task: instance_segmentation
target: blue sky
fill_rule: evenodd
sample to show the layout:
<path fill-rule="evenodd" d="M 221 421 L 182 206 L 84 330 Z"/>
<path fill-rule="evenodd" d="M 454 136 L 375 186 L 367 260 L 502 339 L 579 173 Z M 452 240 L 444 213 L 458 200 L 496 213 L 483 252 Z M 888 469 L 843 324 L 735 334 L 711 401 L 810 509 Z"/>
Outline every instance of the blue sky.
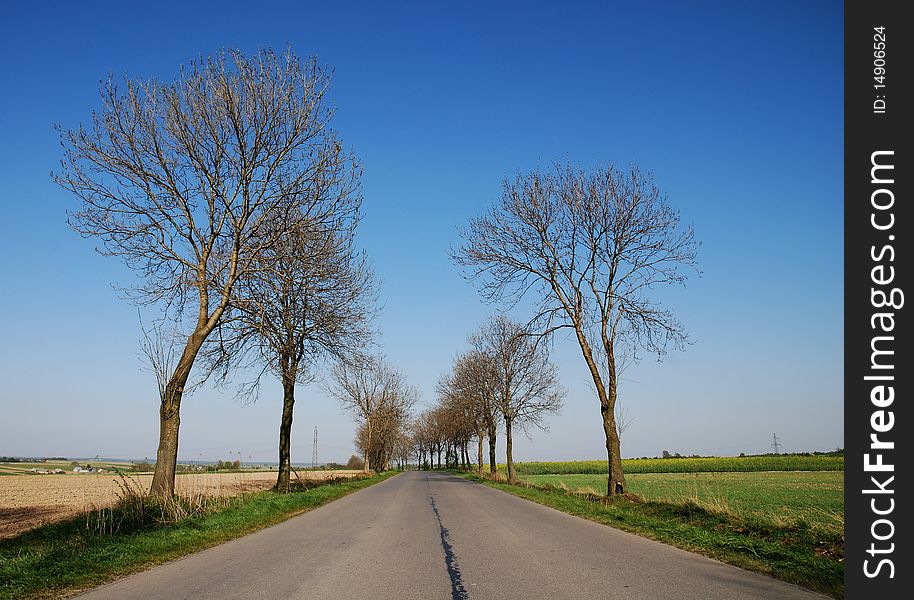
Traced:
<path fill-rule="evenodd" d="M 66 228 L 66 212 L 76 201 L 49 180 L 61 152 L 52 125 L 77 126 L 98 106 L 98 82 L 110 73 L 170 79 L 183 62 L 225 48 L 291 47 L 334 67 L 335 127 L 364 163 L 365 218 L 359 236 L 382 280 L 381 344 L 387 355 L 432 402 L 435 384 L 467 337 L 491 311 L 447 258 L 458 229 L 497 198 L 502 178 L 561 159 L 587 167 L 634 162 L 653 174 L 701 241 L 701 277 L 660 295 L 685 323 L 695 344 L 658 364 L 649 357 L 623 374 L 622 400 L 633 422 L 623 436 L 623 455 L 765 452 L 775 431 L 788 451 L 827 450 L 843 446 L 843 6 L 839 3 L 519 3 L 375 3 L 263 6 L 253 13 L 249 3 L 52 3 L 0 7 L 0 212 L 0 311 L 4 339 L 0 347 L 0 454 L 153 457 L 158 439 L 155 384 L 138 359 L 138 312 L 111 287 L 132 281 L 130 271 Z M 241 406 L 228 393 L 206 387 L 184 401 L 180 458 L 275 460 L 280 397 L 270 382 L 256 405 Z M 551 429 L 515 443 L 516 459 L 558 459 L 605 457 L 599 413 L 574 341 L 558 337 L 553 352 L 568 394 L 563 414 L 550 420 Z M 292 459 L 310 461 L 313 425 L 320 427 L 320 460 L 345 460 L 352 451 L 353 423 L 316 385 L 298 391 Z"/>

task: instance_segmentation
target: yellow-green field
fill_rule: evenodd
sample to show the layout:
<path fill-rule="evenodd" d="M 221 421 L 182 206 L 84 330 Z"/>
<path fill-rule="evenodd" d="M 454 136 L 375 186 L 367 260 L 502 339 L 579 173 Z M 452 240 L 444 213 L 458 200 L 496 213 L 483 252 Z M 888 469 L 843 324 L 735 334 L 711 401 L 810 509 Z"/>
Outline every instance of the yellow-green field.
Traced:
<path fill-rule="evenodd" d="M 647 500 L 677 504 L 691 502 L 710 511 L 766 521 L 776 525 L 799 526 L 804 525 L 827 532 L 841 534 L 844 526 L 844 492 L 843 471 L 785 471 L 778 472 L 639 473 L 626 475 L 629 490 Z M 589 474 L 550 474 L 546 475 L 523 475 L 522 480 L 537 484 L 548 484 L 573 490 L 605 493 L 606 476 Z"/>
<path fill-rule="evenodd" d="M 626 459 L 622 460 L 624 473 L 666 473 L 727 472 L 794 471 L 844 471 L 844 455 L 824 454 L 817 455 L 763 455 L 732 457 L 699 457 Z M 516 472 L 520 475 L 565 474 L 607 474 L 607 460 L 590 460 L 585 461 L 551 462 L 527 462 L 515 463 Z M 499 465 L 499 470 L 503 470 L 505 465 Z"/>

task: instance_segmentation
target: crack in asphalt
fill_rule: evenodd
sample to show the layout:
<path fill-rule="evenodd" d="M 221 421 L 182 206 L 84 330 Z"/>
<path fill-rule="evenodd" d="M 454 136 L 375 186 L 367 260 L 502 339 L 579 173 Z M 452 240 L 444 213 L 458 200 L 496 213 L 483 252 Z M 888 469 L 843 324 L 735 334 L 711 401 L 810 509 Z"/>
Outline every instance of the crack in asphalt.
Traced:
<path fill-rule="evenodd" d="M 445 562 L 451 585 L 451 594 L 452 600 L 469 600 L 469 595 L 463 584 L 462 577 L 450 539 L 449 530 L 442 523 L 441 516 L 436 504 L 434 497 L 429 490 L 428 495 L 428 501 L 434 512 L 438 522 L 441 542 L 445 556 Z M 426 483 L 430 488 L 430 482 L 426 475 Z"/>

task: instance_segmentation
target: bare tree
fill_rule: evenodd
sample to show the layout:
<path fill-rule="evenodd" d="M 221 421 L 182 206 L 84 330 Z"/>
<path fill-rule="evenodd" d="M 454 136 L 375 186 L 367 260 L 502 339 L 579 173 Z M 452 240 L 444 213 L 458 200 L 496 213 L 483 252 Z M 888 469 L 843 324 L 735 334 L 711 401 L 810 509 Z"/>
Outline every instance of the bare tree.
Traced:
<path fill-rule="evenodd" d="M 468 276 L 478 282 L 486 299 L 517 301 L 529 293 L 538 303 L 537 313 L 531 324 L 543 336 L 568 327 L 574 332 L 599 397 L 608 458 L 608 495 L 626 491 L 615 408 L 618 393 L 616 360 L 620 351 L 644 349 L 662 355 L 669 347 L 682 348 L 688 339 L 676 317 L 650 299 L 650 291 L 663 284 L 684 284 L 688 267 L 694 267 L 698 245 L 690 228 L 681 231 L 679 213 L 670 207 L 650 175 L 643 174 L 636 166 L 626 171 L 610 167 L 590 173 L 570 167 L 557 167 L 551 171 L 535 171 L 504 182 L 501 199 L 489 213 L 473 220 L 463 233 L 464 243 L 454 254 L 455 261 L 468 269 Z"/>
<path fill-rule="evenodd" d="M 431 459 L 434 444 L 430 411 L 424 411 L 418 415 L 413 424 L 413 441 L 417 458 L 418 465 L 420 470 L 431 466 Z"/>
<path fill-rule="evenodd" d="M 441 468 L 441 454 L 446 444 L 446 426 L 444 413 L 437 406 L 426 410 L 418 416 L 414 424 L 414 437 L 420 465 L 425 465 L 431 468 L 435 467 L 435 459 L 437 455 L 437 467 Z"/>
<path fill-rule="evenodd" d="M 366 419 L 362 422 L 356 432 L 355 441 L 356 445 L 365 458 L 365 462 L 378 471 L 387 470 L 390 466 L 391 460 L 398 458 L 399 445 L 407 433 L 410 423 L 410 412 L 411 402 L 393 402 L 379 410 L 370 420 Z"/>
<path fill-rule="evenodd" d="M 559 385 L 555 367 L 550 363 L 548 350 L 541 337 L 530 336 L 523 326 L 499 314 L 487 322 L 478 333 L 471 338 L 476 350 L 491 360 L 495 379 L 494 383 L 496 408 L 503 418 L 506 440 L 506 462 L 509 482 L 517 481 L 513 458 L 513 427 L 518 426 L 525 430 L 531 425 L 543 428 L 545 415 L 559 413 L 565 391 Z"/>
<path fill-rule="evenodd" d="M 161 401 L 166 397 L 168 380 L 174 369 L 178 356 L 178 350 L 176 346 L 179 337 L 167 329 L 163 321 L 153 322 L 150 329 L 146 329 L 141 320 L 140 324 L 143 335 L 141 342 L 141 349 L 145 358 L 146 370 L 152 373 L 156 381 L 158 395 Z"/>
<path fill-rule="evenodd" d="M 409 462 L 411 457 L 414 453 L 415 444 L 414 443 L 414 431 L 412 419 L 408 419 L 399 430 L 393 442 L 392 458 L 396 461 L 398 470 L 407 470 L 409 467 Z"/>
<path fill-rule="evenodd" d="M 257 399 L 262 374 L 270 371 L 280 379 L 283 389 L 282 415 L 279 432 L 279 466 L 275 490 L 288 490 L 291 466 L 290 448 L 296 384 L 310 381 L 314 363 L 324 357 L 343 358 L 354 354 L 369 343 L 372 333 L 370 326 L 371 305 L 375 297 L 374 280 L 364 256 L 357 253 L 353 244 L 360 200 L 356 166 L 350 158 L 338 152 L 336 159 L 325 161 L 326 170 L 317 178 L 311 193 L 324 195 L 326 203 L 336 205 L 335 218 L 317 222 L 302 214 L 277 214 L 270 224 L 283 232 L 273 237 L 274 241 L 255 262 L 256 267 L 236 284 L 231 309 L 223 319 L 217 335 L 219 345 L 211 345 L 208 356 L 220 363 L 226 377 L 233 366 L 249 362 L 262 367 L 254 381 L 242 387 L 241 394 L 251 399 Z"/>
<path fill-rule="evenodd" d="M 438 404 L 434 410 L 438 412 L 442 438 L 445 442 L 446 456 L 446 465 L 465 466 L 469 463 L 468 456 L 468 449 L 470 442 L 480 431 L 479 414 L 476 405 L 477 399 L 470 395 L 465 394 L 455 381 L 453 376 L 446 376 L 441 378 L 438 385 Z"/>
<path fill-rule="evenodd" d="M 378 439 L 385 437 L 394 429 L 389 426 L 391 419 L 400 419 L 402 415 L 407 414 L 418 398 L 418 391 L 407 384 L 404 376 L 390 366 L 381 357 L 371 356 L 363 356 L 337 362 L 332 372 L 332 380 L 328 386 L 328 392 L 339 400 L 344 409 L 351 413 L 361 426 L 356 438 L 365 458 L 364 471 L 369 471 L 372 467 L 370 450 Z M 385 465 L 375 465 L 380 468 Z"/>
<path fill-rule="evenodd" d="M 120 257 L 142 278 L 131 295 L 135 301 L 156 304 L 188 316 L 190 332 L 160 403 L 160 437 L 151 492 L 166 496 L 173 495 L 181 401 L 196 357 L 228 309 L 235 284 L 255 266 L 264 249 L 275 242 L 266 231 L 272 215 L 297 203 L 299 212 L 318 222 L 334 210 L 309 191 L 325 160 L 332 111 L 326 99 L 331 73 L 312 59 L 302 62 L 290 51 L 281 57 L 267 50 L 250 57 L 231 51 L 192 62 L 171 82 L 125 78 L 122 84 L 110 77 L 100 88 L 102 105 L 88 127 L 60 131 L 64 155 L 55 181 L 78 197 L 82 207 L 70 215 L 70 225 L 83 236 L 101 239 L 102 253 Z"/>
<path fill-rule="evenodd" d="M 485 438 L 488 437 L 489 462 L 489 472 L 493 478 L 496 473 L 496 439 L 498 424 L 497 372 L 495 363 L 491 356 L 476 350 L 458 356 L 454 362 L 452 373 L 443 379 L 439 387 L 439 395 L 445 398 L 449 398 L 461 408 L 477 440 L 477 451 L 478 475 L 483 476 L 483 446 Z"/>

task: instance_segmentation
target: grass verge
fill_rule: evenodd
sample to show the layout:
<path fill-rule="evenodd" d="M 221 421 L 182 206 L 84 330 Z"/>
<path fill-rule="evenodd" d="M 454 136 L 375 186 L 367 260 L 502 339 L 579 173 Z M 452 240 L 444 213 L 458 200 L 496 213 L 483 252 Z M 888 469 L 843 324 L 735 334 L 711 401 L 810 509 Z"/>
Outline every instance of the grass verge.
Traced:
<path fill-rule="evenodd" d="M 676 503 L 644 500 L 633 494 L 609 500 L 602 496 L 571 491 L 557 487 L 527 484 L 513 485 L 460 473 L 465 477 L 511 494 L 568 513 L 720 560 L 736 566 L 761 573 L 839 598 L 843 598 L 844 588 L 843 574 L 844 544 L 843 535 L 824 532 L 804 524 L 780 525 L 750 517 L 716 512 L 690 501 Z"/>
<path fill-rule="evenodd" d="M 163 523 L 161 510 L 133 497 L 126 498 L 116 507 L 92 512 L 67 522 L 44 526 L 11 539 L 0 541 L 0 599 L 17 598 L 59 598 L 221 543 L 277 523 L 393 476 L 397 472 L 387 472 L 367 478 L 326 483 L 283 494 L 266 491 L 251 493 L 225 500 L 225 504 L 206 514 L 188 514 L 173 523 Z M 146 511 L 154 514 L 137 514 Z"/>

